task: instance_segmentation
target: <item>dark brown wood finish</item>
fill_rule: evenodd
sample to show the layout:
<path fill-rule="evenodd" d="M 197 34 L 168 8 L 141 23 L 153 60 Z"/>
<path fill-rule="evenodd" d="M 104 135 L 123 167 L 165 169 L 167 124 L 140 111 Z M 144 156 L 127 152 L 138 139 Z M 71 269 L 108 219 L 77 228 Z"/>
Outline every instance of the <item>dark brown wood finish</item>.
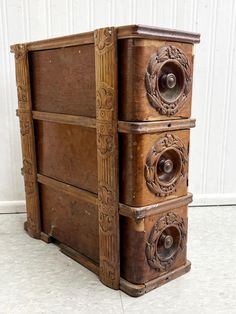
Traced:
<path fill-rule="evenodd" d="M 193 45 L 191 44 L 141 39 L 130 39 L 119 41 L 119 80 L 121 83 L 121 87 L 119 91 L 119 101 L 120 105 L 119 116 L 119 120 L 130 121 L 166 120 L 181 118 L 189 118 L 191 113 L 192 65 L 192 53 Z M 170 68 L 164 70 L 169 73 L 175 71 L 176 79 L 176 85 L 180 81 L 179 85 L 183 86 L 183 90 L 178 93 L 179 97 L 177 101 L 171 101 L 171 105 L 177 102 L 176 108 L 180 108 L 176 112 L 172 110 L 169 115 L 167 110 L 163 109 L 168 102 L 163 100 L 158 95 L 156 103 L 152 105 L 148 96 L 149 89 L 147 87 L 147 83 L 151 86 L 161 80 L 161 76 L 158 80 L 159 71 L 161 73 L 161 66 L 168 63 Z M 186 63 L 188 63 L 189 81 L 180 78 L 176 75 L 182 72 Z M 154 62 L 151 67 L 150 61 L 154 57 Z M 172 51 L 162 51 L 163 47 Z M 178 64 L 178 68 L 175 70 L 175 64 Z M 172 94 L 175 89 L 169 89 Z M 157 64 L 160 68 L 157 72 Z M 185 91 L 185 87 L 188 88 L 188 92 Z M 183 94 L 186 93 L 186 97 L 182 97 Z M 181 51 L 183 56 L 179 56 Z M 152 81 L 149 77 L 153 77 Z"/>
<path fill-rule="evenodd" d="M 48 112 L 32 111 L 33 117 L 33 119 L 43 121 L 59 123 L 66 124 L 75 125 L 92 128 L 96 128 L 96 119 L 87 117 L 74 115 L 60 114 Z"/>
<path fill-rule="evenodd" d="M 130 206 L 120 203 L 119 206 L 119 211 L 120 215 L 131 218 L 135 220 L 158 214 L 166 210 L 170 210 L 174 207 L 180 207 L 184 205 L 188 204 L 192 202 L 192 195 L 193 194 L 189 193 L 185 196 L 184 196 L 159 203 L 156 203 L 152 205 L 149 205 L 141 207 L 136 207 Z"/>
<path fill-rule="evenodd" d="M 30 62 L 30 69 L 32 92 L 33 110 L 40 111 L 92 117 L 96 117 L 95 97 L 96 99 L 95 88 L 95 76 L 94 45 L 89 45 L 79 46 L 39 51 L 30 52 L 29 58 Z"/>
<path fill-rule="evenodd" d="M 38 182 L 55 189 L 59 191 L 59 192 L 66 193 L 71 196 L 74 197 L 80 198 L 80 199 L 91 203 L 92 204 L 97 205 L 97 195 L 82 189 L 72 186 L 67 183 L 64 183 L 48 177 L 38 174 L 37 176 L 37 180 Z"/>
<path fill-rule="evenodd" d="M 34 122 L 37 139 L 36 145 L 38 168 L 38 173 L 86 190 L 97 194 L 98 179 L 97 176 L 97 155 L 96 134 L 96 130 L 93 128 L 82 127 L 75 125 L 48 122 L 44 121 L 36 121 Z"/>
<path fill-rule="evenodd" d="M 94 261 L 94 262 L 99 263 L 99 252 L 98 229 L 98 214 L 97 205 L 82 199 L 79 196 L 71 195 L 65 192 L 49 186 L 48 185 L 40 184 L 40 198 L 42 218 L 42 231 L 45 233 L 77 251 Z"/>
<path fill-rule="evenodd" d="M 180 120 L 168 120 L 156 121 L 140 122 L 136 122 L 118 121 L 118 131 L 121 133 L 143 134 L 147 134 L 156 133 L 160 131 L 164 132 L 165 131 L 170 131 L 182 129 L 186 129 L 195 127 L 195 119 L 182 119 Z"/>
<path fill-rule="evenodd" d="M 120 285 L 120 289 L 129 295 L 133 297 L 138 297 L 144 294 L 169 282 L 190 271 L 191 267 L 191 263 L 187 260 L 186 264 L 175 269 L 174 270 L 160 276 L 159 277 L 149 281 L 149 282 L 141 284 L 134 284 L 122 278 L 121 277 Z"/>
<path fill-rule="evenodd" d="M 98 275 L 104 284 L 114 289 L 120 289 L 133 296 L 139 296 L 181 275 L 190 270 L 190 262 L 186 260 L 187 242 L 187 205 L 193 200 L 188 190 L 189 129 L 195 126 L 195 119 L 190 119 L 193 69 L 193 44 L 199 42 L 199 34 L 138 25 L 129 25 L 116 28 L 104 28 L 91 32 L 11 46 L 11 51 L 15 53 L 18 100 L 18 114 L 20 122 L 27 214 L 26 229 L 30 235 L 46 242 L 59 242 L 60 250 Z"/>
<path fill-rule="evenodd" d="M 163 132 L 152 134 L 121 134 L 119 138 L 122 149 L 120 152 L 121 173 L 120 184 L 120 202 L 127 205 L 134 206 L 143 206 L 162 202 L 167 200 L 186 195 L 187 193 L 188 167 L 189 134 L 189 130 L 177 130 L 179 131 Z M 171 160 L 173 169 L 165 179 L 165 172 L 158 169 L 162 158 L 167 160 Z"/>
<path fill-rule="evenodd" d="M 132 283 L 138 284 L 142 284 L 154 279 L 186 264 L 187 232 L 188 219 L 187 218 L 187 205 L 180 207 L 161 211 L 160 213 L 140 219 L 134 220 L 127 217 L 121 217 L 121 224 L 121 277 Z M 164 249 L 160 239 L 165 234 L 165 230 L 173 237 L 173 241 L 176 241 L 172 248 L 173 252 L 171 253 L 168 249 Z"/>

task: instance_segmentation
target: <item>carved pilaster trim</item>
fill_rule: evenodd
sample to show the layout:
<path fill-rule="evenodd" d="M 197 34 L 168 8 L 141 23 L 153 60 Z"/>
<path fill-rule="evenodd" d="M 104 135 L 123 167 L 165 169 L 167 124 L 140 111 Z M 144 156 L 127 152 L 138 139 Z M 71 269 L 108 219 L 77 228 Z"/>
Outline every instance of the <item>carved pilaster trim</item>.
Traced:
<path fill-rule="evenodd" d="M 15 45 L 13 51 L 15 53 L 16 81 L 18 97 L 18 107 L 17 114 L 19 117 L 21 137 L 23 164 L 22 174 L 24 175 L 24 179 L 26 199 L 27 219 L 27 230 L 30 235 L 39 239 L 41 230 L 38 190 L 37 180 L 36 175 L 37 175 L 36 162 L 35 150 L 34 133 L 32 115 L 32 110 L 30 86 L 29 70 L 27 49 L 27 45 L 23 44 L 19 45 Z"/>
<path fill-rule="evenodd" d="M 118 201 L 118 144 L 117 121 L 117 64 L 116 57 L 117 51 L 116 44 L 117 46 L 116 28 L 103 28 L 95 31 L 95 57 L 96 79 L 96 107 L 97 147 L 98 177 L 98 198 L 99 220 L 99 238 L 100 260 L 100 268 L 99 272 L 100 280 L 106 285 L 114 289 L 119 289 L 120 274 L 119 247 L 119 224 Z"/>
<path fill-rule="evenodd" d="M 182 50 L 172 45 L 159 48 L 156 53 L 151 56 L 145 75 L 145 85 L 147 93 L 147 97 L 150 104 L 157 111 L 162 115 L 171 116 L 176 114 L 181 108 L 184 104 L 190 92 L 192 83 L 192 77 L 191 68 L 188 59 Z M 167 100 L 165 96 L 163 99 L 159 86 L 159 81 L 161 78 L 162 67 L 167 64 L 171 64 L 171 70 L 174 64 L 178 69 L 176 75 L 180 76 L 177 80 L 176 86 L 182 80 L 182 86 L 179 86 L 180 90 L 178 91 L 174 100 Z"/>

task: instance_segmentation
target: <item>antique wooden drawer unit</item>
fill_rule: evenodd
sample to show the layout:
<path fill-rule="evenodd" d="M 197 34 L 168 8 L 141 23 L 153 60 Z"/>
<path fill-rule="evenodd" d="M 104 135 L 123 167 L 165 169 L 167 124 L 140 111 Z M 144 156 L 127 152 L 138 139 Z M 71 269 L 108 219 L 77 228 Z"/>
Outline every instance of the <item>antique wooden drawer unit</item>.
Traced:
<path fill-rule="evenodd" d="M 105 285 L 115 289 L 120 289 L 133 296 L 138 296 L 188 271 L 191 265 L 186 258 L 187 224 L 187 207 L 192 198 L 188 191 L 189 129 L 195 125 L 195 120 L 190 118 L 193 68 L 193 44 L 199 42 L 199 34 L 133 25 L 114 28 L 105 28 L 82 34 L 11 46 L 15 54 L 18 103 L 23 159 L 23 171 L 25 186 L 27 214 L 26 229 L 31 236 L 48 242 L 54 240 L 60 244 L 61 250 L 97 274 Z"/>

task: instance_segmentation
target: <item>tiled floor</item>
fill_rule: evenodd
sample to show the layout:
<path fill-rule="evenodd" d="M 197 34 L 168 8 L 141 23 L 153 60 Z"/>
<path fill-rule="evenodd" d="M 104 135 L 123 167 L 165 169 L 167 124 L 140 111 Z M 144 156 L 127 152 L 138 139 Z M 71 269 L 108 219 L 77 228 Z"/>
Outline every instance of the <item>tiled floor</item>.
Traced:
<path fill-rule="evenodd" d="M 236 207 L 212 207 L 202 208 L 189 208 L 189 258 L 193 264 L 191 272 L 139 298 L 132 298 L 119 291 L 114 291 L 103 286 L 95 275 L 60 252 L 57 246 L 30 238 L 23 230 L 23 223 L 25 219 L 25 214 L 0 214 L 0 314 L 13 313 L 33 314 L 38 313 L 56 313 L 60 314 L 75 313 L 107 313 L 117 314 L 122 313 L 143 313 L 170 314 L 175 313 L 188 314 L 197 313 L 201 314 L 210 313 L 236 313 Z"/>

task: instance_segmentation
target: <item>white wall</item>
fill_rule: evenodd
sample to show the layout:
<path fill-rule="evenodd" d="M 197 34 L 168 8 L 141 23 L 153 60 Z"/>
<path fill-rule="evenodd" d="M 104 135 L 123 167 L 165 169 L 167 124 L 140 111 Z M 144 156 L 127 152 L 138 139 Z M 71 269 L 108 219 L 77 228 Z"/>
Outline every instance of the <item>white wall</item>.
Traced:
<path fill-rule="evenodd" d="M 190 178 L 190 189 L 195 195 L 195 204 L 219 204 L 236 203 L 236 141 L 234 137 L 236 130 L 235 118 L 236 114 L 236 47 L 235 39 L 236 0 L 164 0 L 136 0 L 42 0 L 0 0 L 0 140 L 0 210 L 16 206 L 21 207 L 23 203 L 17 202 L 24 199 L 23 186 L 23 181 L 20 174 L 21 158 L 18 121 L 14 114 L 17 105 L 14 70 L 14 58 L 9 52 L 9 45 L 15 43 L 35 40 L 91 30 L 108 25 L 119 25 L 136 23 L 201 32 L 201 44 L 195 47 L 195 57 L 193 107 L 192 116 L 197 118 L 197 128 L 192 130 L 191 143 Z"/>

